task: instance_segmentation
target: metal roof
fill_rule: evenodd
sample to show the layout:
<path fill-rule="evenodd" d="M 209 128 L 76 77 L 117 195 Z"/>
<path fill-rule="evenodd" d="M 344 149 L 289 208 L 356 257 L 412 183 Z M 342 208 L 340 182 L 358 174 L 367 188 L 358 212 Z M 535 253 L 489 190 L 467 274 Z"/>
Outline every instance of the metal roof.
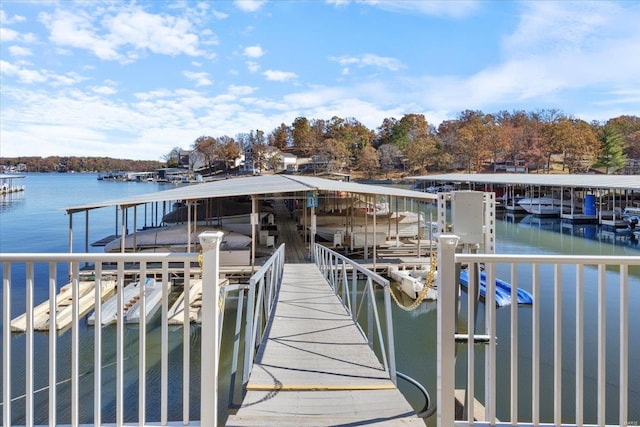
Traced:
<path fill-rule="evenodd" d="M 70 213 L 111 206 L 133 206 L 148 203 L 178 200 L 192 200 L 253 195 L 260 195 L 303 192 L 308 191 L 339 191 L 360 194 L 393 196 L 410 198 L 420 200 L 435 200 L 437 196 L 427 193 L 386 186 L 363 184 L 312 177 L 293 175 L 267 175 L 235 178 L 177 187 L 169 190 L 83 205 L 66 207 L 65 210 Z"/>
<path fill-rule="evenodd" d="M 583 174 L 530 174 L 508 173 L 484 174 L 470 174 L 454 173 L 452 174 L 447 174 L 420 176 L 411 177 L 408 179 L 431 181 L 458 183 L 475 183 L 490 184 L 513 185 L 537 185 L 555 187 L 613 189 L 640 190 L 640 175 L 605 175 Z"/>

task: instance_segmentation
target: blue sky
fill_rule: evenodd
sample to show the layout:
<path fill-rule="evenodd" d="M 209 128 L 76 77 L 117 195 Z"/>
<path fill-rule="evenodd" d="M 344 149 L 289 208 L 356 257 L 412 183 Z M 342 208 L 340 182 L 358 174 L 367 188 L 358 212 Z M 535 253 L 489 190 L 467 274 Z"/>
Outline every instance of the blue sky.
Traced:
<path fill-rule="evenodd" d="M 282 123 L 290 125 L 297 116 L 322 119 L 354 117 L 374 131 L 386 117 L 400 118 L 406 113 L 421 113 L 435 126 L 467 109 L 493 113 L 500 111 L 554 109 L 581 119 L 602 121 L 625 114 L 640 116 L 640 2 L 498 1 L 283 1 L 137 1 L 1 1 L 0 6 L 0 156 L 102 156 L 158 161 L 174 147 L 188 148 L 199 135 L 230 136 L 258 129 L 268 133 Z"/>

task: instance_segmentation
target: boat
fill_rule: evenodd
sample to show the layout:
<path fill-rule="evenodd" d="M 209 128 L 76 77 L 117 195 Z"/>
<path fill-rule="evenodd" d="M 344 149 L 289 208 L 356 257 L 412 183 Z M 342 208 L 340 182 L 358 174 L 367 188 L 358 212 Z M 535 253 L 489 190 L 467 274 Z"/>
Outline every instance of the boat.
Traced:
<path fill-rule="evenodd" d="M 414 300 L 418 299 L 423 291 L 427 280 L 430 280 L 430 286 L 423 299 L 428 300 L 437 300 L 437 287 L 435 286 L 436 272 L 430 277 L 430 271 L 431 267 L 428 265 L 422 265 L 424 266 L 409 268 L 409 269 L 392 266 L 389 271 L 389 276 L 398 283 L 402 291 Z"/>
<path fill-rule="evenodd" d="M 505 306 L 511 304 L 512 300 L 511 296 L 512 290 L 512 286 L 507 282 L 496 277 L 495 296 L 496 305 L 499 307 Z M 533 299 L 532 295 L 523 289 L 518 288 L 517 293 L 517 300 L 518 304 L 533 304 Z M 480 273 L 479 290 L 481 298 L 486 298 L 486 273 L 482 270 Z M 460 276 L 459 280 L 460 284 L 466 288 L 468 288 L 469 278 L 469 274 L 468 270 L 464 269 L 460 271 Z"/>
<path fill-rule="evenodd" d="M 640 207 L 628 206 L 621 212 L 622 219 L 629 223 L 634 225 L 634 227 L 637 226 L 640 221 Z"/>
<path fill-rule="evenodd" d="M 134 250 L 134 240 L 135 242 L 135 251 L 156 252 L 184 252 L 188 251 L 189 234 L 187 231 L 187 224 L 176 224 L 176 225 L 153 228 L 151 228 L 126 235 L 124 245 L 125 251 L 129 252 Z M 199 244 L 198 235 L 205 231 L 223 231 L 224 235 L 220 247 L 221 250 L 230 250 L 243 249 L 247 247 L 251 244 L 251 237 L 233 231 L 221 230 L 217 227 L 203 226 L 198 226 L 191 234 L 192 251 L 197 251 Z M 120 252 L 122 238 L 118 237 L 106 244 L 104 248 L 104 252 Z"/>
<path fill-rule="evenodd" d="M 123 319 L 125 323 L 139 323 L 140 317 L 140 282 L 134 282 L 124 287 L 122 291 L 123 311 Z M 162 295 L 162 289 L 161 284 L 157 282 L 152 278 L 147 278 L 144 285 L 145 311 L 147 321 L 159 307 L 160 300 Z M 118 313 L 118 297 L 117 292 L 101 305 L 101 322 L 102 326 L 108 325 L 116 322 Z M 95 324 L 95 311 L 88 317 L 87 322 L 90 326 Z"/>
<path fill-rule="evenodd" d="M 528 213 L 538 215 L 559 215 L 562 213 L 567 213 L 571 211 L 572 205 L 570 199 L 563 199 L 547 196 L 540 197 L 528 197 L 518 200 L 518 205 Z"/>
<path fill-rule="evenodd" d="M 348 236 L 353 243 L 352 247 L 360 247 L 364 246 L 365 234 L 370 247 L 374 241 L 378 244 L 383 244 L 389 238 L 415 238 L 419 236 L 426 237 L 435 237 L 438 233 L 438 223 L 425 221 L 424 215 L 408 211 L 403 212 L 394 212 L 385 216 L 377 217 L 375 231 L 371 217 L 365 221 L 363 217 L 349 218 L 348 223 L 345 216 L 327 215 L 317 215 L 316 220 L 316 233 L 318 237 L 326 241 L 342 241 L 342 236 Z M 335 235 L 339 235 L 338 240 Z"/>

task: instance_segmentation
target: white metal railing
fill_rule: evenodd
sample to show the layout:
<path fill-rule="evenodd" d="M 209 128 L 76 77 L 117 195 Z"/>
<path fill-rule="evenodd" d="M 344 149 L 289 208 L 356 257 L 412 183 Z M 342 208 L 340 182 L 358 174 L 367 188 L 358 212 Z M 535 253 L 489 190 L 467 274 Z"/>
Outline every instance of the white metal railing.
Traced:
<path fill-rule="evenodd" d="M 248 383 L 255 356 L 255 352 L 261 343 L 265 327 L 268 322 L 282 281 L 285 256 L 285 247 L 283 243 L 274 253 L 250 279 L 247 302 L 247 308 L 245 330 L 245 345 L 243 379 L 243 388 Z"/>
<path fill-rule="evenodd" d="M 629 402 L 629 374 L 640 369 L 638 356 L 629 349 L 629 335 L 635 337 L 631 344 L 638 346 L 638 326 L 629 322 L 629 267 L 640 267 L 640 257 L 465 254 L 455 252 L 459 237 L 452 235 L 440 235 L 439 240 L 438 279 L 437 426 L 468 425 L 607 425 L 637 425 L 638 420 L 628 420 L 629 405 L 637 410 L 638 402 Z M 482 264 L 485 268 L 487 293 L 484 303 L 477 307 L 472 297 L 467 298 L 467 308 L 459 312 L 457 273 L 460 266 L 476 266 Z M 498 315 L 495 303 L 495 280 L 498 271 L 510 277 L 513 295 L 517 295 L 518 287 L 527 287 L 532 291 L 533 304 L 530 308 L 513 303 Z M 479 418 L 469 404 L 461 420 L 455 420 L 455 389 L 461 378 L 466 385 L 466 401 L 483 400 L 485 412 Z M 594 368 L 596 379 L 595 391 L 586 392 L 587 359 L 594 350 L 597 354 Z M 617 345 L 615 353 L 607 355 L 607 310 L 608 304 L 617 307 L 619 313 L 609 313 L 609 326 L 617 336 L 612 339 Z M 608 392 L 607 367 L 617 364 L 617 389 L 615 393 Z M 468 296 L 476 294 L 475 268 L 470 268 Z M 457 328 L 466 329 L 466 350 L 456 342 Z M 575 380 L 567 381 L 566 372 L 570 370 L 575 364 Z M 595 405 L 595 416 L 584 417 L 591 404 Z M 571 331 L 571 315 L 575 316 L 575 330 L 567 335 L 567 327 Z M 466 369 L 456 369 L 456 357 L 459 363 L 466 361 Z M 497 416 L 497 404 L 506 405 L 501 412 L 500 422 Z M 593 324 L 593 331 L 584 330 L 587 322 Z M 568 347 L 575 339 L 575 352 Z M 479 308 L 485 316 L 475 317 Z M 552 314 L 545 316 L 541 314 L 552 309 Z M 630 354 L 634 365 L 629 370 Z M 466 325 L 456 320 L 466 318 Z M 488 341 L 479 348 L 477 342 Z M 475 333 L 483 325 L 485 331 Z M 591 399 L 585 404 L 586 394 Z M 485 420 L 474 422 L 474 417 Z"/>
<path fill-rule="evenodd" d="M 187 424 L 217 425 L 217 376 L 222 318 L 219 314 L 219 294 L 219 245 L 222 233 L 209 233 L 200 236 L 203 249 L 202 268 L 198 267 L 199 257 L 194 253 L 147 254 L 143 253 L 124 254 L 68 253 L 60 254 L 0 253 L 0 264 L 2 268 L 2 418 L 4 426 L 47 424 L 52 426 L 61 423 L 70 425 L 111 423 L 121 425 L 132 420 L 139 425 L 147 424 L 147 412 L 158 413 L 151 422 L 162 425 Z M 192 401 L 189 391 L 192 387 L 191 353 L 197 350 L 192 341 L 192 328 L 183 326 L 181 337 L 169 337 L 169 283 L 176 278 L 184 282 L 185 296 L 183 314 L 183 325 L 190 325 L 189 290 L 196 279 L 202 279 L 202 326 L 200 394 L 200 414 L 191 415 Z M 145 317 L 146 281 L 150 276 L 162 285 L 160 332 L 152 330 Z M 140 321 L 137 329 L 124 328 L 124 286 L 139 281 Z M 101 325 L 101 308 L 107 293 L 101 291 L 114 285 L 117 302 L 117 319 L 114 326 L 103 329 Z M 43 287 L 47 288 L 48 302 L 40 309 L 34 306 L 34 293 Z M 68 307 L 57 306 L 57 294 L 64 283 L 69 294 Z M 151 368 L 160 371 L 158 384 L 152 391 L 147 374 Z M 182 415 L 169 420 L 169 406 L 181 401 Z M 83 318 L 95 305 L 95 327 L 86 326 Z M 170 353 L 174 354 L 182 346 L 182 364 L 169 365 Z M 80 283 L 93 282 L 95 286 L 82 298 Z M 49 329 L 46 341 L 34 331 L 37 325 Z M 125 395 L 136 389 L 136 402 L 125 401 Z M 11 321 L 24 311 L 22 325 L 17 320 L 13 332 Z M 24 294 L 25 306 L 17 307 L 12 301 L 22 299 Z M 112 363 L 104 363 L 108 357 L 113 357 Z"/>
<path fill-rule="evenodd" d="M 382 364 L 393 382 L 397 383 L 394 340 L 389 281 L 346 257 L 319 244 L 314 244 L 314 261 L 325 278 L 338 296 L 372 349 L 376 343 L 380 348 L 380 355 Z M 381 288 L 384 298 L 384 315 L 383 320 L 385 328 L 382 327 L 375 296 L 375 288 Z M 360 324 L 359 318 L 366 310 L 366 332 Z M 361 276 L 365 280 L 358 280 Z"/>

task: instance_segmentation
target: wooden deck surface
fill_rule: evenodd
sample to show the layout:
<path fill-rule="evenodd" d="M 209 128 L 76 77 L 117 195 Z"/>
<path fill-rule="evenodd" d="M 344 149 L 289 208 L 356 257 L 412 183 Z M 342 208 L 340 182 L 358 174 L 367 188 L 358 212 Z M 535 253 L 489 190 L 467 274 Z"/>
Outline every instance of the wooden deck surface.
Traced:
<path fill-rule="evenodd" d="M 276 220 L 278 231 L 279 241 L 285 243 L 285 263 L 304 263 L 308 262 L 309 250 L 298 230 L 296 221 L 293 219 L 282 200 L 278 200 L 274 206 L 274 213 Z"/>
<path fill-rule="evenodd" d="M 260 347 L 241 408 L 227 420 L 226 426 L 270 426 L 407 425 L 424 426 L 424 421 L 416 417 L 414 411 L 389 378 L 348 314 L 314 264 L 285 264 L 282 286 L 272 322 Z"/>

